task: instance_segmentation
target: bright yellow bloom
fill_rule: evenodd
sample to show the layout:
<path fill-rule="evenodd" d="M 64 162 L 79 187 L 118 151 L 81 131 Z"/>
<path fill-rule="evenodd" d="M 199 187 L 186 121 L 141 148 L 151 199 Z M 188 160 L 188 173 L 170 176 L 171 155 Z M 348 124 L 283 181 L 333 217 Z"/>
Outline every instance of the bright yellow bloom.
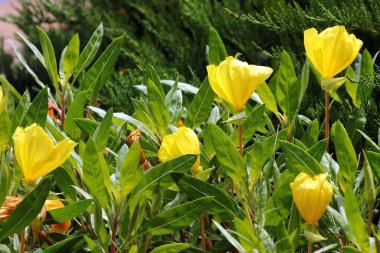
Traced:
<path fill-rule="evenodd" d="M 179 127 L 177 131 L 171 135 L 167 135 L 163 137 L 163 141 L 158 152 L 158 156 L 161 162 L 165 162 L 184 155 L 189 154 L 194 154 L 198 155 L 198 158 L 192 167 L 192 171 L 195 175 L 198 172 L 202 171 L 202 167 L 200 165 L 200 156 L 199 158 L 200 150 L 200 144 L 197 136 L 195 132 L 191 129 L 183 126 L 184 127 Z"/>
<path fill-rule="evenodd" d="M 313 28 L 304 31 L 304 44 L 307 56 L 318 71 L 322 75 L 322 79 L 328 79 L 333 77 L 348 67 L 356 58 L 363 43 L 360 39 L 358 39 L 352 34 L 348 34 L 344 26 L 335 26 L 326 29 L 319 34 L 317 30 Z"/>
<path fill-rule="evenodd" d="M 207 68 L 209 83 L 216 94 L 230 104 L 237 113 L 243 110 L 247 101 L 260 84 L 261 84 L 272 74 L 273 70 L 269 67 L 250 65 L 246 62 L 243 62 L 230 56 L 229 56 L 217 66 L 213 65 L 208 65 Z"/>
<path fill-rule="evenodd" d="M 321 174 L 311 177 L 305 173 L 301 172 L 290 185 L 292 191 L 293 199 L 299 211 L 307 224 L 312 225 L 316 225 L 318 221 L 325 211 L 332 198 L 333 193 L 333 189 L 332 185 L 328 182 L 327 178 L 328 174 Z"/>
<path fill-rule="evenodd" d="M 51 227 L 49 231 L 51 233 L 63 233 L 68 231 L 71 225 L 71 223 L 69 220 L 67 221 L 56 224 L 51 225 Z M 47 211 L 54 210 L 52 209 L 60 208 L 64 207 L 63 203 L 59 200 L 46 200 L 44 207 L 45 207 Z"/>
<path fill-rule="evenodd" d="M 54 145 L 53 141 L 49 135 L 44 130 L 44 129 L 36 124 L 33 124 L 25 129 L 18 127 L 13 136 L 15 157 L 23 173 L 25 182 L 28 184 L 34 184 L 37 179 L 49 173 L 65 162 L 68 158 L 72 149 L 76 146 L 76 143 L 68 138 L 65 139 L 56 145 Z"/>

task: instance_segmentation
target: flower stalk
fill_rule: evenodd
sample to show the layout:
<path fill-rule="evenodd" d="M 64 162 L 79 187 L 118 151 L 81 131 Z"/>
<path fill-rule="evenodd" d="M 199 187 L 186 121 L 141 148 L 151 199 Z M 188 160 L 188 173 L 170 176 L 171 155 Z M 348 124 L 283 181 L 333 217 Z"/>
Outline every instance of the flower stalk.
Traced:
<path fill-rule="evenodd" d="M 329 152 L 330 134 L 330 130 L 329 113 L 329 94 L 326 90 L 325 92 L 325 137 L 327 141 L 326 146 L 326 150 L 328 154 Z"/>

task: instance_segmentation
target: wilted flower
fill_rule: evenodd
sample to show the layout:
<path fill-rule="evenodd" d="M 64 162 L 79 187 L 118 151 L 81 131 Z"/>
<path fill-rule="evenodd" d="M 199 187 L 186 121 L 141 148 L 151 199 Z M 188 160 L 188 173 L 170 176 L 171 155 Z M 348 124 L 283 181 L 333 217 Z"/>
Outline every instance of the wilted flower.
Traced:
<path fill-rule="evenodd" d="M 273 70 L 269 67 L 250 65 L 246 62 L 243 62 L 230 56 L 229 56 L 217 66 L 213 65 L 207 65 L 208 78 L 211 86 L 215 93 L 231 105 L 236 112 L 242 111 L 244 108 L 247 101 L 260 84 L 261 84 L 272 74 Z"/>
<path fill-rule="evenodd" d="M 5 201 L 2 205 L 0 209 L 0 220 L 4 220 L 10 217 L 13 212 L 21 201 L 22 201 L 22 197 L 15 195 L 16 196 L 7 197 Z"/>
<path fill-rule="evenodd" d="M 299 211 L 307 224 L 311 225 L 315 225 L 323 214 L 332 198 L 333 193 L 333 189 L 332 185 L 328 182 L 327 178 L 328 174 L 321 174 L 311 177 L 305 173 L 301 172 L 290 185 L 292 192 L 293 199 Z"/>
<path fill-rule="evenodd" d="M 65 139 L 56 145 L 54 145 L 53 141 L 49 135 L 44 130 L 44 129 L 36 124 L 33 124 L 25 129 L 20 127 L 17 128 L 13 136 L 15 157 L 23 173 L 25 182 L 28 184 L 34 184 L 37 179 L 49 173 L 65 162 L 69 156 L 71 151 L 77 144 L 68 138 Z"/>
<path fill-rule="evenodd" d="M 348 67 L 356 58 L 363 43 L 360 39 L 358 39 L 352 34 L 348 34 L 344 26 L 335 26 L 326 29 L 322 32 L 318 34 L 318 31 L 314 28 L 304 31 L 304 43 L 306 54 L 311 62 L 322 76 L 322 79 L 328 79 L 333 77 Z"/>
<path fill-rule="evenodd" d="M 177 131 L 171 135 L 167 135 L 163 137 L 163 141 L 158 152 L 159 159 L 163 162 L 188 154 L 194 154 L 198 155 L 198 158 L 192 167 L 193 174 L 202 171 L 202 167 L 200 165 L 200 156 L 199 158 L 200 150 L 200 144 L 197 136 L 195 132 L 191 129 L 183 126 L 184 127 L 179 127 Z"/>
<path fill-rule="evenodd" d="M 52 224 L 49 231 L 51 233 L 63 233 L 68 231 L 71 225 L 71 223 L 69 220 L 67 221 L 56 224 Z M 47 211 L 54 210 L 52 209 L 60 208 L 64 207 L 63 203 L 59 200 L 46 200 L 44 207 L 45 207 Z"/>

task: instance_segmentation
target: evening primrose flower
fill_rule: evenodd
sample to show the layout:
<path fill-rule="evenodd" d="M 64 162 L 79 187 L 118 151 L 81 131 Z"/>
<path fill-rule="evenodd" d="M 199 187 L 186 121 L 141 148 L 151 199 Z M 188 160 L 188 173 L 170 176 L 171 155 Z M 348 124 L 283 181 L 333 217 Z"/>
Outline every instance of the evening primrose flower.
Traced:
<path fill-rule="evenodd" d="M 316 225 L 318 221 L 321 217 L 325 211 L 328 205 L 332 198 L 333 193 L 333 189 L 332 185 L 328 182 L 327 178 L 328 174 L 321 174 L 311 177 L 305 173 L 301 172 L 290 185 L 292 192 L 293 199 L 297 207 L 297 208 L 308 225 Z"/>
<path fill-rule="evenodd" d="M 304 44 L 307 56 L 318 71 L 322 75 L 322 79 L 328 79 L 333 77 L 348 67 L 356 58 L 360 49 L 363 44 L 361 40 L 356 38 L 354 34 L 348 34 L 344 26 L 335 26 L 326 29 L 320 33 L 314 28 L 304 31 Z"/>
<path fill-rule="evenodd" d="M 273 70 L 269 67 L 250 65 L 246 62 L 243 62 L 230 56 L 229 56 L 217 66 L 213 65 L 208 65 L 207 68 L 209 83 L 216 94 L 231 105 L 237 113 L 243 110 L 247 101 L 260 84 L 261 84 L 272 74 Z"/>
<path fill-rule="evenodd" d="M 32 124 L 31 126 L 25 128 L 18 127 L 13 136 L 15 157 L 24 175 L 24 182 L 31 185 L 35 183 L 37 179 L 49 173 L 65 162 L 68 158 L 72 149 L 76 146 L 76 143 L 68 138 L 65 139 L 56 145 L 54 145 L 53 141 L 49 135 L 44 130 L 44 129 L 36 124 Z"/>
<path fill-rule="evenodd" d="M 183 126 L 184 127 L 179 127 L 177 131 L 171 135 L 167 135 L 163 137 L 163 141 L 158 152 L 158 156 L 161 162 L 165 162 L 187 154 L 195 154 L 199 156 L 191 169 L 193 174 L 197 174 L 203 170 L 200 164 L 200 156 L 199 158 L 200 150 L 200 144 L 197 136 L 195 132 L 191 129 Z"/>
<path fill-rule="evenodd" d="M 71 226 L 71 224 L 70 220 L 56 224 L 52 224 L 49 231 L 51 233 L 63 233 L 68 231 Z M 54 210 L 52 209 L 60 208 L 64 207 L 63 203 L 59 200 L 46 200 L 44 207 L 45 207 L 47 211 Z"/>

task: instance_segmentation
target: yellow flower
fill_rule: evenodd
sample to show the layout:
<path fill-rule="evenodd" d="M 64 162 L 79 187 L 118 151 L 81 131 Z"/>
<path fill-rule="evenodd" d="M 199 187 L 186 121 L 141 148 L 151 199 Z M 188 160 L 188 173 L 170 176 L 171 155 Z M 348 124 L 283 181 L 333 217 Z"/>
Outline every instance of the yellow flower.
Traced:
<path fill-rule="evenodd" d="M 260 84 L 261 84 L 272 74 L 273 70 L 269 67 L 250 65 L 246 62 L 243 62 L 230 56 L 229 56 L 217 66 L 213 65 L 207 65 L 208 78 L 211 86 L 215 93 L 231 105 L 237 113 L 243 110 L 247 101 Z"/>
<path fill-rule="evenodd" d="M 333 77 L 348 67 L 356 58 L 363 43 L 360 39 L 358 39 L 352 34 L 348 34 L 344 26 L 335 26 L 326 29 L 322 32 L 318 34 L 318 31 L 314 28 L 304 31 L 304 44 L 307 56 L 318 71 L 322 75 L 322 79 L 328 79 Z"/>
<path fill-rule="evenodd" d="M 65 139 L 56 145 L 54 145 L 53 141 L 49 135 L 41 127 L 36 124 L 33 124 L 25 129 L 18 127 L 13 136 L 15 157 L 23 173 L 25 182 L 28 184 L 34 184 L 37 179 L 49 173 L 65 162 L 68 158 L 72 149 L 76 146 L 76 143 L 68 138 Z"/>
<path fill-rule="evenodd" d="M 312 225 L 316 225 L 318 221 L 325 211 L 328 205 L 332 198 L 333 193 L 333 189 L 332 185 L 328 182 L 327 178 L 328 174 L 321 174 L 311 177 L 305 173 L 301 172 L 290 185 L 292 191 L 293 199 L 299 211 L 307 224 Z"/>
<path fill-rule="evenodd" d="M 197 136 L 195 132 L 191 129 L 183 126 L 184 127 L 179 127 L 177 131 L 171 135 L 167 135 L 163 137 L 163 141 L 158 152 L 158 156 L 161 162 L 165 162 L 184 155 L 189 154 L 194 154 L 198 155 L 198 158 L 192 167 L 193 174 L 202 171 L 202 167 L 200 165 L 200 156 L 199 158 L 200 150 L 200 144 Z"/>
<path fill-rule="evenodd" d="M 67 221 L 56 224 L 51 225 L 51 227 L 49 231 L 51 233 L 63 233 L 68 231 L 71 225 L 71 223 L 69 220 Z M 46 200 L 44 207 L 45 207 L 47 211 L 54 210 L 52 209 L 60 208 L 64 207 L 63 203 L 59 200 Z"/>

